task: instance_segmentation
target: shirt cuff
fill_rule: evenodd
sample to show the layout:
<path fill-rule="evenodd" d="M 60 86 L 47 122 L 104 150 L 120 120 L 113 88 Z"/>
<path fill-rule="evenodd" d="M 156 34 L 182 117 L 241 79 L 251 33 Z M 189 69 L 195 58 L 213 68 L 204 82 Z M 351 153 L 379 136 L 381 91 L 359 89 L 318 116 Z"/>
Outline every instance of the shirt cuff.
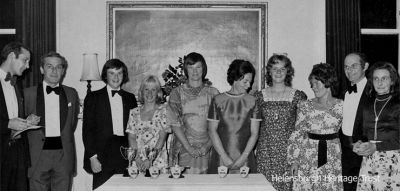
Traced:
<path fill-rule="evenodd" d="M 97 158 L 97 154 L 96 154 L 91 157 L 90 158 L 90 159 Z"/>

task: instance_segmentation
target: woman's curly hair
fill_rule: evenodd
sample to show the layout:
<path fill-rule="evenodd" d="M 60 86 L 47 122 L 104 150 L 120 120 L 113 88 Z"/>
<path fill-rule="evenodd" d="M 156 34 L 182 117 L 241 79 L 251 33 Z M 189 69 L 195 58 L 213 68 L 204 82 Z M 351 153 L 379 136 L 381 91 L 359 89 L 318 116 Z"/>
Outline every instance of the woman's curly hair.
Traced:
<path fill-rule="evenodd" d="M 314 79 L 322 82 L 323 83 L 325 88 L 330 88 L 331 90 L 332 95 L 336 95 L 337 91 L 337 85 L 338 83 L 335 69 L 329 64 L 325 63 L 321 63 L 314 65 L 312 70 L 308 78 L 309 82 L 312 79 Z"/>

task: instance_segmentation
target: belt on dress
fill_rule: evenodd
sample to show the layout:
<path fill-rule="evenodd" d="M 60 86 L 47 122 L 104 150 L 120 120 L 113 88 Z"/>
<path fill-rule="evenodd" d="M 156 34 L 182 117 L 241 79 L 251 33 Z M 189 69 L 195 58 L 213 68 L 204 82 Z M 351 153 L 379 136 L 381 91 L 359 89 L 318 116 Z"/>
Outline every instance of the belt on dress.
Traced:
<path fill-rule="evenodd" d="M 338 133 L 328 134 L 320 134 L 308 133 L 308 137 L 311 139 L 320 141 L 318 143 L 318 168 L 322 166 L 327 163 L 327 144 L 326 140 L 331 140 L 335 139 L 339 137 L 339 135 Z"/>

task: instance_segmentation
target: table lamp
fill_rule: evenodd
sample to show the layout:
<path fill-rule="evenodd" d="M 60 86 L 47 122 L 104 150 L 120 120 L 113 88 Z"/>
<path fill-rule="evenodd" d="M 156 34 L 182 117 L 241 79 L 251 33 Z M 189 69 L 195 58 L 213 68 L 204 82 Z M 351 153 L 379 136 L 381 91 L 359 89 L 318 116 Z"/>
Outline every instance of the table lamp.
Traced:
<path fill-rule="evenodd" d="M 96 53 L 85 53 L 84 52 L 83 57 L 82 74 L 80 80 L 81 81 L 87 81 L 87 93 L 90 93 L 91 91 L 91 81 L 100 81 L 101 79 L 98 67 L 98 60 L 97 58 L 98 54 Z"/>

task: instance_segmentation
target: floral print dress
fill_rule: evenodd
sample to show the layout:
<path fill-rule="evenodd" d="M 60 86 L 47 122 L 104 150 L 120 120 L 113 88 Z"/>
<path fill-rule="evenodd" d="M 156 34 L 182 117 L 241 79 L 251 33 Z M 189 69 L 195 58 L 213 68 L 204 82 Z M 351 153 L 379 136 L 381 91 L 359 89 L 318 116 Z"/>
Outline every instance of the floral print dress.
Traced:
<path fill-rule="evenodd" d="M 295 130 L 291 135 L 289 139 L 289 145 L 287 151 L 289 164 L 298 164 L 298 172 L 297 176 L 291 177 L 293 181 L 293 190 L 320 190 L 326 191 L 330 190 L 334 191 L 343 190 L 343 187 L 341 179 L 341 150 L 339 138 L 325 141 L 327 142 L 327 163 L 319 167 L 318 166 L 318 140 L 310 139 L 307 133 L 320 134 L 332 134 L 338 132 L 342 125 L 342 114 L 343 100 L 338 100 L 329 110 L 322 110 L 316 107 L 310 99 L 299 103 Z"/>
<path fill-rule="evenodd" d="M 273 177 L 289 175 L 289 167 L 286 161 L 286 153 L 289 137 L 294 130 L 295 126 L 297 111 L 297 106 L 299 102 L 307 99 L 306 93 L 292 88 L 287 95 L 280 97 L 272 97 L 267 94 L 267 89 L 260 90 L 262 91 L 257 91 L 254 95 L 256 98 L 256 102 L 261 112 L 262 120 L 259 132 L 259 136 L 257 144 L 256 160 L 257 162 L 257 171 L 265 175 L 268 181 L 271 182 L 274 188 L 279 191 L 287 191 L 291 190 L 291 181 L 278 181 Z"/>
<path fill-rule="evenodd" d="M 136 139 L 138 150 L 138 154 L 141 159 L 146 159 L 144 152 L 145 149 L 151 149 L 155 148 L 159 138 L 159 132 L 162 130 L 169 132 L 171 131 L 167 122 L 167 112 L 166 105 L 160 105 L 156 110 L 153 115 L 152 119 L 149 121 L 142 121 L 140 113 L 140 107 L 135 108 L 130 111 L 129 119 L 127 128 L 126 132 L 136 135 Z M 168 166 L 168 156 L 167 151 L 165 143 L 162 149 L 155 160 L 153 161 L 153 165 L 161 169 L 161 172 L 166 172 L 165 170 Z"/>

